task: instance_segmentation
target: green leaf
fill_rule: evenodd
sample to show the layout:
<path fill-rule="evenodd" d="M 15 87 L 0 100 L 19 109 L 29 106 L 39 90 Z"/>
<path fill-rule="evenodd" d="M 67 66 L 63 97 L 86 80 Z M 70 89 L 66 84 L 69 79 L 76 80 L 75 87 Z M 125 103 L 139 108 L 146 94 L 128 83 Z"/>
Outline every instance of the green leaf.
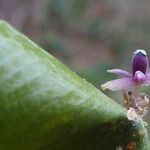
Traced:
<path fill-rule="evenodd" d="M 0 149 L 5 150 L 49 150 L 112 150 L 119 146 L 125 148 L 129 142 L 135 143 L 138 150 L 148 150 L 148 144 L 149 142 L 147 136 L 146 128 L 143 122 L 138 123 L 130 122 L 126 116 L 126 110 L 121 106 L 103 94 L 96 88 L 63 65 L 63 64 L 43 50 L 26 37 L 15 30 L 4 21 L 0 21 Z"/>

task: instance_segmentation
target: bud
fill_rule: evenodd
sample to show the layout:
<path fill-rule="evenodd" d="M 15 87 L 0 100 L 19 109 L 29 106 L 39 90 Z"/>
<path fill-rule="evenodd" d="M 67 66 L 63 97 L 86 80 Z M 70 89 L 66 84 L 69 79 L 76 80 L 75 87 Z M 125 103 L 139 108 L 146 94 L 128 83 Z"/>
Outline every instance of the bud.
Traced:
<path fill-rule="evenodd" d="M 146 74 L 146 73 L 148 69 L 148 60 L 147 55 L 145 51 L 146 50 L 139 49 L 135 51 L 133 56 L 132 59 L 132 69 L 133 77 L 135 75 L 136 71 L 140 71 L 144 74 Z"/>

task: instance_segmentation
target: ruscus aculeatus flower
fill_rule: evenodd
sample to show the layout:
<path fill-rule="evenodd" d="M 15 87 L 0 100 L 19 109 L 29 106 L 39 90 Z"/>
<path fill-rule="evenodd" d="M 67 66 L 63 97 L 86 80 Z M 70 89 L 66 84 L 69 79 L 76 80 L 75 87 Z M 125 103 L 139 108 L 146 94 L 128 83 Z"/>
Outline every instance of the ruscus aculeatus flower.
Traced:
<path fill-rule="evenodd" d="M 136 87 L 145 86 L 149 86 L 150 84 L 150 72 L 148 72 L 148 59 L 146 51 L 142 49 L 139 49 L 135 51 L 133 55 L 131 64 L 132 68 L 132 73 L 130 73 L 124 70 L 118 69 L 107 70 L 107 72 L 116 74 L 120 76 L 122 78 L 109 81 L 102 85 L 101 86 L 103 90 L 108 89 L 113 90 L 111 91 L 126 90 Z"/>

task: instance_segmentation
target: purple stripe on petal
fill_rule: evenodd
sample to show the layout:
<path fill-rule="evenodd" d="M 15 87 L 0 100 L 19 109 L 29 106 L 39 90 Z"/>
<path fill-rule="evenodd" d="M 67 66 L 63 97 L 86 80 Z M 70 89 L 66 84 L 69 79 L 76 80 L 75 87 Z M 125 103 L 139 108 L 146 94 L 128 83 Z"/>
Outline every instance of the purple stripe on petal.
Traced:
<path fill-rule="evenodd" d="M 109 81 L 102 85 L 101 86 L 103 90 L 108 89 L 112 90 L 113 91 L 124 90 L 129 89 L 134 86 L 135 86 L 135 84 L 132 78 L 120 78 L 122 79 L 118 79 L 110 81 Z"/>
<path fill-rule="evenodd" d="M 132 58 L 132 69 L 133 77 L 136 71 L 140 71 L 144 74 L 146 74 L 148 67 L 148 59 L 145 51 L 143 50 L 136 50 Z"/>
<path fill-rule="evenodd" d="M 107 72 L 116 74 L 123 77 L 132 77 L 132 74 L 124 70 L 118 69 L 113 69 L 111 70 L 107 70 Z"/>

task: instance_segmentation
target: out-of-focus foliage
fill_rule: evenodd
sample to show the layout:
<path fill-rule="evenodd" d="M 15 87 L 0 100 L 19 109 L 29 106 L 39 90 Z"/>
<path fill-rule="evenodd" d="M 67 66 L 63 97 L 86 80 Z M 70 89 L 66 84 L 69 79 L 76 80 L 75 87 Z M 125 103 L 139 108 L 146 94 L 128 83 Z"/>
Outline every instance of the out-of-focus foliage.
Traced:
<path fill-rule="evenodd" d="M 149 49 L 150 45 L 150 34 L 149 22 L 150 18 L 148 14 L 150 13 L 149 7 L 150 3 L 148 0 L 141 1 L 137 0 L 127 1 L 114 0 L 116 1 L 104 0 L 41 0 L 43 1 L 37 0 L 26 1 L 20 0 L 0 0 L 0 17 L 5 19 L 12 23 L 19 29 L 36 41 L 48 51 L 60 59 L 69 66 L 81 74 L 85 74 L 85 69 L 87 73 L 85 78 L 94 84 L 98 85 L 109 79 L 105 69 L 115 66 L 127 69 L 130 69 L 130 60 L 133 49 L 140 48 Z M 101 75 L 97 74 L 100 70 Z"/>

